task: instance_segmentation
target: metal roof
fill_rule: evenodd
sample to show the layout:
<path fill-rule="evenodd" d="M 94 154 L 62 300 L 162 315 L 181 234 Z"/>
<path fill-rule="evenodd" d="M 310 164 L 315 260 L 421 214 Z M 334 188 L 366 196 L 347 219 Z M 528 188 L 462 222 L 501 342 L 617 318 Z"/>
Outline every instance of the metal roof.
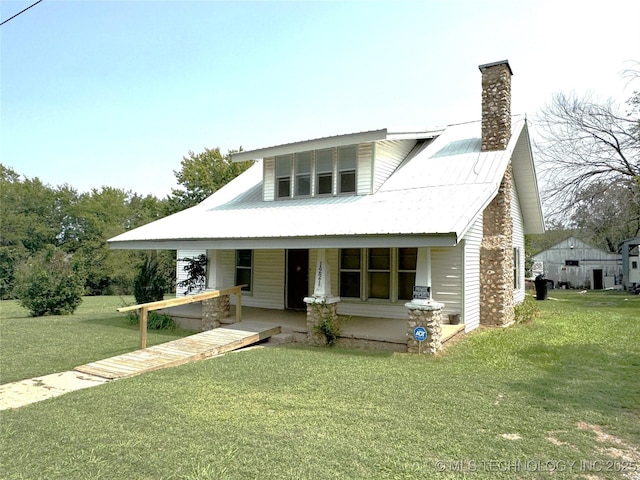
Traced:
<path fill-rule="evenodd" d="M 496 194 L 510 158 L 514 163 L 514 177 L 519 194 L 535 194 L 535 201 L 520 202 L 525 220 L 534 226 L 530 230 L 537 231 L 543 225 L 524 117 L 514 118 L 512 139 L 505 151 L 481 152 L 480 147 L 480 122 L 449 126 L 421 151 L 407 159 L 374 194 L 262 201 L 263 165 L 259 162 L 197 206 L 130 231 L 109 240 L 111 248 L 184 248 L 196 246 L 207 248 L 292 248 L 296 246 L 376 246 L 455 245 Z M 307 149 L 308 143 L 298 142 L 298 147 Z M 338 142 L 349 136 L 341 136 Z"/>
<path fill-rule="evenodd" d="M 235 162 L 260 159 L 273 156 L 326 148 L 344 146 L 383 140 L 412 139 L 420 139 L 433 138 L 440 134 L 443 129 L 423 130 L 391 130 L 385 129 L 376 130 L 325 137 L 279 145 L 257 149 L 249 151 L 238 152 L 231 155 L 231 159 Z"/>

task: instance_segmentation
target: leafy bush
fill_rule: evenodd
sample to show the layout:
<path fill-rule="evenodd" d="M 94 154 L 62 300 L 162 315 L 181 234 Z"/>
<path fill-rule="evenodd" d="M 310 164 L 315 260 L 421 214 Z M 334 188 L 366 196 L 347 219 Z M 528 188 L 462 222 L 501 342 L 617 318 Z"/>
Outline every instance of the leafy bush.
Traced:
<path fill-rule="evenodd" d="M 32 316 L 57 315 L 72 314 L 81 303 L 84 290 L 85 278 L 71 256 L 53 246 L 49 245 L 25 262 L 16 273 L 16 281 L 14 292 L 19 301 L 20 305 L 28 309 Z"/>
<path fill-rule="evenodd" d="M 514 307 L 514 319 L 516 324 L 528 323 L 534 320 L 540 313 L 538 306 L 532 296 L 525 296 L 525 300 L 519 304 Z"/>
<path fill-rule="evenodd" d="M 138 271 L 134 280 L 134 296 L 138 304 L 158 301 L 163 299 L 166 287 L 166 279 L 159 269 L 157 259 L 155 255 L 149 255 L 139 267 Z"/>
<path fill-rule="evenodd" d="M 168 315 L 156 313 L 158 312 L 150 311 L 152 312 L 148 312 L 147 321 L 147 330 L 174 330 L 178 327 L 173 319 Z M 131 325 L 139 325 L 140 320 L 137 311 L 132 311 L 127 314 L 127 317 Z"/>
<path fill-rule="evenodd" d="M 317 304 L 313 304 L 316 311 L 316 316 L 319 317 L 319 322 L 314 327 L 314 332 L 323 335 L 328 346 L 333 346 L 340 336 L 341 330 L 340 320 L 338 316 L 335 316 L 328 311 Z"/>

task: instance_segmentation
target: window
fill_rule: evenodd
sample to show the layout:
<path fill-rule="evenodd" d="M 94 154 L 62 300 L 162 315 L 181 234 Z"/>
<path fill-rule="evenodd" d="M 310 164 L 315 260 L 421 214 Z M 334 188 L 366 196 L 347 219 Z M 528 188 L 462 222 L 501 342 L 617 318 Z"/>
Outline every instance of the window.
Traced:
<path fill-rule="evenodd" d="M 295 153 L 295 180 L 296 178 L 295 193 L 296 196 L 309 196 L 311 193 L 311 168 L 312 152 Z"/>
<path fill-rule="evenodd" d="M 389 300 L 393 301 L 402 300 L 411 300 L 413 296 L 413 288 L 415 283 L 417 263 L 417 248 L 401 248 L 397 249 L 385 248 L 373 248 L 367 249 L 351 248 L 340 250 L 340 296 L 346 298 Z"/>
<path fill-rule="evenodd" d="M 279 199 L 340 194 L 353 194 L 357 192 L 357 145 L 301 152 L 293 154 L 275 156 L 275 198 Z"/>
<path fill-rule="evenodd" d="M 283 155 L 281 156 L 277 156 L 275 160 L 276 166 L 276 178 L 277 198 L 286 198 L 291 196 L 291 155 Z"/>
<path fill-rule="evenodd" d="M 372 248 L 368 250 L 368 298 L 389 299 L 391 290 L 390 279 L 391 281 L 391 261 L 389 248 Z"/>
<path fill-rule="evenodd" d="M 631 264 L 631 268 L 634 269 L 638 269 L 638 262 L 636 261 L 632 261 Z"/>
<path fill-rule="evenodd" d="M 321 195 L 332 194 L 333 190 L 333 149 L 327 149 L 325 150 L 320 150 L 316 152 L 316 194 Z"/>
<path fill-rule="evenodd" d="M 361 270 L 361 250 L 358 248 L 352 248 L 350 249 L 342 249 L 340 255 L 340 296 L 343 297 L 360 298 Z"/>
<path fill-rule="evenodd" d="M 403 300 L 413 300 L 413 289 L 415 282 L 417 263 L 417 248 L 400 248 L 398 251 L 398 299 Z"/>
<path fill-rule="evenodd" d="M 579 266 L 579 261 L 577 260 L 565 260 L 565 266 Z"/>
<path fill-rule="evenodd" d="M 338 150 L 339 187 L 339 193 L 352 193 L 356 192 L 356 170 L 357 150 L 357 146 L 350 146 L 346 147 L 340 147 Z"/>
<path fill-rule="evenodd" d="M 520 289 L 520 248 L 513 248 L 513 285 L 514 289 Z"/>
<path fill-rule="evenodd" d="M 248 286 L 242 287 L 242 291 L 252 291 L 252 250 L 236 250 L 235 286 L 236 285 L 244 284 Z"/>

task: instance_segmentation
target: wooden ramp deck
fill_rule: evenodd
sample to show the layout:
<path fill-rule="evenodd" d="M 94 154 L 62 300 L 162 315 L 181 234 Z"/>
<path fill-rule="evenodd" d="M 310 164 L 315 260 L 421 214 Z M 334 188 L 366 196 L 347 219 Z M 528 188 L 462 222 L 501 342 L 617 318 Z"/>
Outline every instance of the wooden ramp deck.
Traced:
<path fill-rule="evenodd" d="M 108 379 L 117 379 L 127 377 L 207 358 L 235 350 L 259 342 L 281 332 L 280 325 L 251 322 L 240 322 L 234 324 L 193 335 L 165 343 L 76 367 L 74 370 Z"/>

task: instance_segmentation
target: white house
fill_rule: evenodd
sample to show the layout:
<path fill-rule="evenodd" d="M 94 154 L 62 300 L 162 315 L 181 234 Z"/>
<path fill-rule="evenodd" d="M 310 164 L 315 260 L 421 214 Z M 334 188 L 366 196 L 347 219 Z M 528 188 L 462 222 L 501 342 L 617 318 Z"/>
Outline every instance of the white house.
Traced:
<path fill-rule="evenodd" d="M 177 249 L 179 257 L 204 253 L 208 256 L 207 288 L 218 289 L 247 283 L 242 305 L 279 309 L 308 309 L 314 304 L 330 305 L 339 314 L 407 320 L 412 311 L 440 311 L 445 322 L 448 314 L 460 314 L 467 332 L 481 324 L 502 325 L 512 322 L 514 305 L 524 299 L 524 234 L 544 232 L 538 189 L 526 117 L 510 115 L 511 69 L 507 61 L 480 66 L 483 86 L 482 120 L 433 130 L 395 131 L 384 129 L 313 139 L 234 154 L 233 161 L 256 160 L 253 166 L 197 206 L 109 239 L 111 249 Z"/>
<path fill-rule="evenodd" d="M 589 245 L 577 238 L 572 236 L 533 256 L 534 262 L 541 262 L 545 276 L 548 280 L 552 280 L 557 288 L 561 287 L 599 290 L 619 285 L 622 275 L 622 258 L 620 254 L 608 252 Z"/>

